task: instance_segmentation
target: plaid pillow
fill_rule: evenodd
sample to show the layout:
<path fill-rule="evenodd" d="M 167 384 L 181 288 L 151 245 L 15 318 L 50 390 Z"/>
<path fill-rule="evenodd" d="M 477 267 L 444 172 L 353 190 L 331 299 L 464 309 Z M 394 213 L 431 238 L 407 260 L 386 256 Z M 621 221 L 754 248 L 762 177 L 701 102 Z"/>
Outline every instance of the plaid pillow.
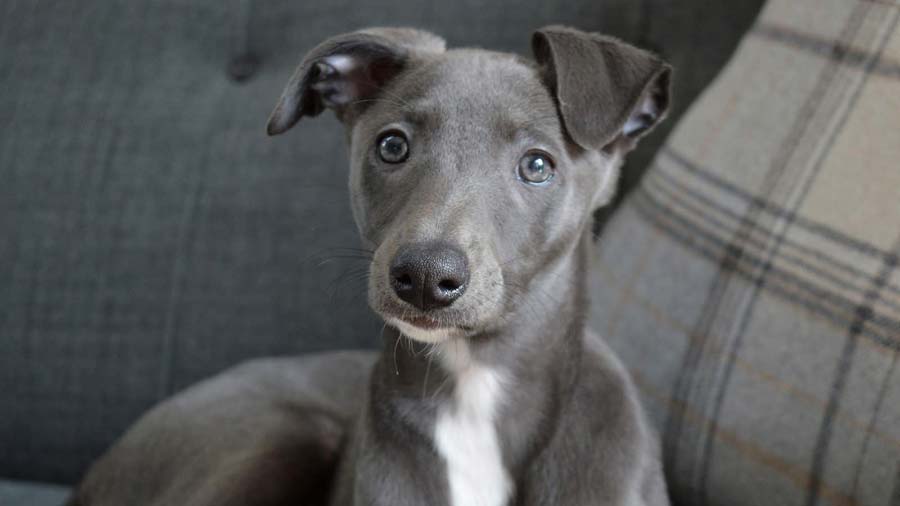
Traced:
<path fill-rule="evenodd" d="M 676 503 L 696 505 L 900 505 L 900 266 L 900 3 L 896 0 L 771 0 L 725 70 L 685 117 L 658 156 L 646 178 L 609 225 L 598 250 L 591 282 L 595 299 L 591 322 L 627 363 L 661 432 L 672 495 Z"/>

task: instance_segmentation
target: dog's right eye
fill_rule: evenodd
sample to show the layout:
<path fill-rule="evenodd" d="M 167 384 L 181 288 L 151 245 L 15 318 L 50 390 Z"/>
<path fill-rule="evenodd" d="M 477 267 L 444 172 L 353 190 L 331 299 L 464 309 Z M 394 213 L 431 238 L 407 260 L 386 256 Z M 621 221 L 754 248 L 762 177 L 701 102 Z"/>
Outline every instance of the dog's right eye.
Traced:
<path fill-rule="evenodd" d="M 377 149 L 378 155 L 382 161 L 391 164 L 395 164 L 400 163 L 406 160 L 409 154 L 409 147 L 407 139 L 403 133 L 396 131 L 390 131 L 381 135 L 377 142 Z"/>
<path fill-rule="evenodd" d="M 531 185 L 540 186 L 547 184 L 555 175 L 555 166 L 551 157 L 547 154 L 541 151 L 531 151 L 521 158 L 518 164 L 517 169 L 519 179 L 524 182 Z"/>

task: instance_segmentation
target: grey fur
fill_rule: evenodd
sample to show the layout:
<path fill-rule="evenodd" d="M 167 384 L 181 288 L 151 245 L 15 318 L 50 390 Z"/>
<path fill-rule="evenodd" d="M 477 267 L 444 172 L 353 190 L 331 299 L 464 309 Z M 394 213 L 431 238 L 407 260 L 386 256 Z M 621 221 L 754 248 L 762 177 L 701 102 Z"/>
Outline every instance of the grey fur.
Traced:
<path fill-rule="evenodd" d="M 432 441 L 437 411 L 451 401 L 455 376 L 434 357 L 446 347 L 465 343 L 474 361 L 504 369 L 508 379 L 496 424 L 504 466 L 515 484 L 509 505 L 668 505 L 655 435 L 647 425 L 628 374 L 603 341 L 585 330 L 586 277 L 592 245 L 591 211 L 610 201 L 622 159 L 638 138 L 664 117 L 668 104 L 669 67 L 654 56 L 612 38 L 551 26 L 534 34 L 536 62 L 508 54 L 472 49 L 445 50 L 439 37 L 412 29 L 373 29 L 335 37 L 312 50 L 302 62 L 271 116 L 267 131 L 281 134 L 302 118 L 331 107 L 346 125 L 350 147 L 352 208 L 363 242 L 375 251 L 370 274 L 369 305 L 385 319 L 427 317 L 462 330 L 464 335 L 437 346 L 410 341 L 387 325 L 380 354 L 336 354 L 255 362 L 224 373 L 165 402 L 146 415 L 92 468 L 73 499 L 73 505 L 331 504 L 336 505 L 450 505 L 445 464 Z M 465 294 L 449 307 L 422 312 L 397 299 L 386 280 L 390 260 L 404 244 L 439 240 L 455 244 L 467 254 L 472 278 Z M 518 158 L 535 147 L 551 154 L 559 171 L 547 185 L 531 186 L 516 178 Z M 391 167 L 378 159 L 373 148 L 380 132 L 400 129 L 410 140 L 409 160 Z"/>

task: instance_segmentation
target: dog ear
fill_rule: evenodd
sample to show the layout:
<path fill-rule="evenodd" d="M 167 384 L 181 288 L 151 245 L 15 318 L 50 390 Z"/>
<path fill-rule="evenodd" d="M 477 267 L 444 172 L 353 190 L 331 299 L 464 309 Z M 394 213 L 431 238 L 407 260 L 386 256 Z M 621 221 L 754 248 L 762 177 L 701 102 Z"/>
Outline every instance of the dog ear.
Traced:
<path fill-rule="evenodd" d="M 563 122 L 572 140 L 585 149 L 601 150 L 621 140 L 628 149 L 632 148 L 638 139 L 649 131 L 665 117 L 669 104 L 671 67 L 655 55 L 608 36 L 584 32 L 561 26 L 549 26 L 536 31 L 532 38 L 533 53 L 542 70 L 545 82 L 555 96 Z"/>
<path fill-rule="evenodd" d="M 417 57 L 425 53 L 439 53 L 445 50 L 444 40 L 428 32 L 405 28 L 376 28 L 341 35 L 328 39 L 310 51 L 304 58 L 290 79 L 268 121 L 267 128 L 268 135 L 276 135 L 287 131 L 303 116 L 317 116 L 326 108 L 332 108 L 341 119 L 354 105 L 365 106 L 365 100 L 376 97 L 384 85 L 406 67 Z"/>

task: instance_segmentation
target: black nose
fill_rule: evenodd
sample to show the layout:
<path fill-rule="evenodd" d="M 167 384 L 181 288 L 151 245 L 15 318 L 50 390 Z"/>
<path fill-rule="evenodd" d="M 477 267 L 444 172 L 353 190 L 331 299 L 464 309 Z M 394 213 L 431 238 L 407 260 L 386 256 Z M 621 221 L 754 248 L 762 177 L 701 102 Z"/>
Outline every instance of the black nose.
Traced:
<path fill-rule="evenodd" d="M 413 244 L 400 249 L 392 262 L 389 275 L 392 287 L 399 298 L 422 310 L 429 310 L 449 306 L 465 292 L 469 277 L 469 272 L 465 254 L 454 246 L 440 242 Z"/>

